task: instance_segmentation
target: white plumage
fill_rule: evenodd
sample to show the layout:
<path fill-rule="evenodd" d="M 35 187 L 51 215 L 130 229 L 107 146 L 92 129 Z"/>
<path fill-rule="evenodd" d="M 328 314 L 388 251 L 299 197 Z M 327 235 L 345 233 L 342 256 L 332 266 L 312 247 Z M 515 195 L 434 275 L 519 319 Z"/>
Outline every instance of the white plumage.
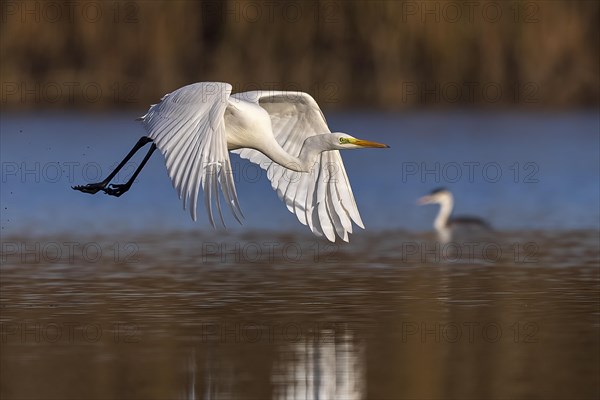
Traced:
<path fill-rule="evenodd" d="M 306 225 L 317 235 L 335 242 L 336 235 L 345 241 L 352 232 L 352 223 L 364 228 L 340 154 L 338 150 L 371 147 L 389 147 L 382 144 L 356 139 L 344 133 L 331 133 L 319 106 L 309 94 L 300 92 L 270 91 L 253 91 L 231 95 L 232 86 L 226 83 L 204 82 L 186 86 L 166 95 L 141 118 L 148 135 L 165 157 L 168 173 L 185 207 L 189 207 L 192 218 L 196 221 L 196 206 L 200 185 L 203 190 L 209 218 L 214 227 L 213 202 L 223 224 L 223 218 L 219 196 L 219 187 L 234 217 L 239 221 L 243 218 L 237 196 L 228 153 L 229 150 L 258 165 L 265 170 L 273 188 L 290 211 L 294 213 L 302 224 Z"/>

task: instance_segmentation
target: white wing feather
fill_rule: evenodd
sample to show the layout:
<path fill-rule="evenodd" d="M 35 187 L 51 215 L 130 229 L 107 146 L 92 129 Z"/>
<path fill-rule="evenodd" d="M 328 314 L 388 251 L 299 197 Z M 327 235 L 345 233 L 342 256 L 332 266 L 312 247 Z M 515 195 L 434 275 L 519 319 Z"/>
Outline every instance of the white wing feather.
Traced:
<path fill-rule="evenodd" d="M 199 187 L 202 186 L 205 196 L 205 203 L 211 224 L 215 226 L 212 206 L 213 196 L 222 222 L 223 222 L 218 189 L 219 184 L 227 203 L 238 222 L 243 216 L 238 201 L 227 148 L 224 114 L 232 88 L 231 84 L 215 82 L 202 82 L 186 86 L 164 96 L 158 104 L 152 105 L 146 115 L 140 118 L 148 134 L 165 157 L 168 173 L 184 207 L 188 206 L 193 220 L 197 218 L 196 209 Z"/>
<path fill-rule="evenodd" d="M 364 228 L 339 151 L 328 151 L 321 153 L 311 173 L 298 173 L 287 169 L 272 161 L 262 153 L 253 149 L 243 148 L 234 152 L 265 169 L 272 186 L 289 210 L 294 213 L 302 224 L 306 225 L 316 234 L 320 236 L 325 235 L 329 241 L 335 241 L 336 235 L 348 242 L 348 234 L 352 232 L 352 221 L 360 227 Z M 304 141 L 308 137 L 331 132 L 317 103 L 309 94 L 301 92 L 255 91 L 235 94 L 231 97 L 257 103 L 269 113 L 275 138 L 285 151 L 298 158 Z"/>

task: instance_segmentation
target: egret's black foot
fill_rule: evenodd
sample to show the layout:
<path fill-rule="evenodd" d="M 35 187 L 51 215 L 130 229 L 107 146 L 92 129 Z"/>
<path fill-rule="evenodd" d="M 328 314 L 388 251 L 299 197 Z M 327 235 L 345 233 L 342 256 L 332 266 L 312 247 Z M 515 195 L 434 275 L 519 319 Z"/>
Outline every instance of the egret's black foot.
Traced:
<path fill-rule="evenodd" d="M 72 189 L 80 191 L 85 193 L 94 194 L 101 190 L 104 190 L 106 186 L 106 183 L 100 182 L 98 183 L 93 183 L 85 185 L 82 185 L 72 186 Z"/>
<path fill-rule="evenodd" d="M 129 190 L 130 186 L 131 185 L 125 184 L 110 184 L 108 188 L 104 188 L 102 189 L 105 193 L 109 195 L 118 197 L 120 196 Z"/>

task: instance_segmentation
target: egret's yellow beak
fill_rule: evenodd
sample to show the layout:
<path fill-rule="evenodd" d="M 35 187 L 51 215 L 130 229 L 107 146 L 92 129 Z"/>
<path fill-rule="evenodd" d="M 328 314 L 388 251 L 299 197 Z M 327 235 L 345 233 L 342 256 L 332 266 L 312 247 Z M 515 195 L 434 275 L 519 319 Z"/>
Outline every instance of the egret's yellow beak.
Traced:
<path fill-rule="evenodd" d="M 391 146 L 388 146 L 388 145 L 370 141 L 358 139 L 350 139 L 351 143 L 362 147 L 371 148 L 388 148 Z"/>
<path fill-rule="evenodd" d="M 417 202 L 418 205 L 422 205 L 429 204 L 429 203 L 431 200 L 431 196 L 427 195 L 428 196 L 424 196 L 418 199 Z"/>

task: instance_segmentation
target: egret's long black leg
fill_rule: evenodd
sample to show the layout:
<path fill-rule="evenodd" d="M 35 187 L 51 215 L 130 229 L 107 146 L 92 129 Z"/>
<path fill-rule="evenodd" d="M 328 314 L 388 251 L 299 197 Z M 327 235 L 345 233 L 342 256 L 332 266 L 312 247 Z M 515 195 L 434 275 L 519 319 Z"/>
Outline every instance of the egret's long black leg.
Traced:
<path fill-rule="evenodd" d="M 108 188 L 101 189 L 107 194 L 118 197 L 128 191 L 135 180 L 149 159 L 156 148 L 156 145 L 153 143 L 143 160 L 127 183 L 123 184 L 110 184 Z"/>
<path fill-rule="evenodd" d="M 131 150 L 114 170 L 101 182 L 84 185 L 73 186 L 72 189 L 81 191 L 85 193 L 95 194 L 99 191 L 104 189 L 115 176 L 131 158 L 135 153 L 148 143 L 153 141 L 149 137 L 143 136 L 145 137 L 141 137 Z"/>

